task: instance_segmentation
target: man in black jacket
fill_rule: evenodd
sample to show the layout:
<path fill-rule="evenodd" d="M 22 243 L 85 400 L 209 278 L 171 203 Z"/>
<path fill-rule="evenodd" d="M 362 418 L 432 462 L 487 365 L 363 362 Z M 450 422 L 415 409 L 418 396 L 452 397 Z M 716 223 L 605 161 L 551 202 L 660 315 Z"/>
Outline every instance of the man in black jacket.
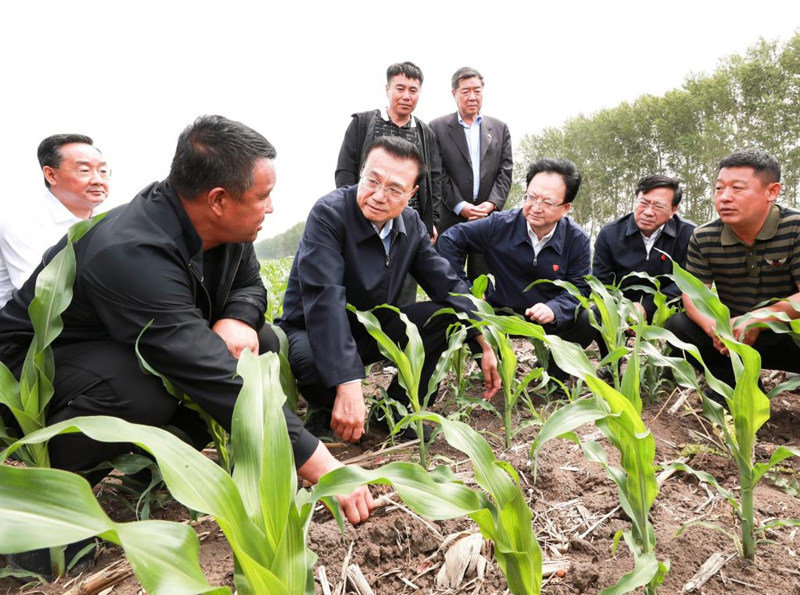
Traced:
<path fill-rule="evenodd" d="M 75 245 L 76 269 L 73 300 L 63 315 L 64 330 L 52 345 L 55 366 L 54 395 L 48 407 L 47 424 L 83 415 L 112 415 L 134 422 L 158 426 L 175 425 L 185 430 L 198 447 L 209 441 L 200 420 L 163 389 L 160 379 L 140 372 L 134 348 L 139 333 L 152 320 L 152 324 L 138 342 L 144 359 L 228 430 L 242 380 L 236 376 L 236 360 L 246 347 L 257 353 L 275 346 L 276 337 L 264 324 L 266 296 L 252 244 L 267 213 L 272 211 L 271 192 L 275 183 L 274 148 L 263 136 L 243 124 L 218 116 L 203 116 L 181 133 L 168 180 L 145 187 L 129 204 L 113 210 Z M 33 332 L 27 310 L 32 299 L 41 265 L 0 313 L 0 359 L 17 375 Z M 53 467 L 84 472 L 130 447 L 125 445 L 97 443 L 78 433 L 54 438 L 49 444 Z M 306 432 L 294 414 L 284 409 L 299 475 L 312 482 L 339 465 L 318 440 Z M 365 520 L 373 503 L 363 488 L 340 499 L 351 522 Z M 48 263 L 65 243 L 63 239 L 44 258 Z"/>
<path fill-rule="evenodd" d="M 680 297 L 680 290 L 671 278 L 662 276 L 672 273 L 672 260 L 686 267 L 688 246 L 695 224 L 678 216 L 677 211 L 683 194 L 677 179 L 661 175 L 651 175 L 641 179 L 637 185 L 633 212 L 605 225 L 599 233 L 595 245 L 592 272 L 603 284 L 621 283 L 625 296 L 634 302 L 639 312 L 651 321 L 655 310 L 655 305 L 651 294 L 629 287 L 633 285 L 650 285 L 643 279 L 634 276 L 622 281 L 627 274 L 635 271 L 644 272 L 653 277 L 659 277 L 661 291 L 668 299 Z"/>
<path fill-rule="evenodd" d="M 469 289 L 431 245 L 426 229 L 416 212 L 406 206 L 425 170 L 419 150 L 408 141 L 390 136 L 375 139 L 368 150 L 360 184 L 338 189 L 318 200 L 312 209 L 292 267 L 284 300 L 284 315 L 279 323 L 289 337 L 291 365 L 301 393 L 312 405 L 330 414 L 330 427 L 345 440 L 356 442 L 362 435 L 366 418 L 366 409 L 361 387 L 365 364 L 382 358 L 376 343 L 345 306 L 349 303 L 361 311 L 383 304 L 397 305 L 403 281 L 409 272 L 434 301 L 402 305 L 401 310 L 418 327 L 426 350 L 420 385 L 423 394 L 437 362 L 447 343 L 446 331 L 452 317 L 438 316 L 426 323 L 439 308 L 449 306 L 461 311 L 470 310 L 471 303 L 464 298 L 453 298 L 450 293 L 467 293 Z M 481 362 L 486 384 L 485 398 L 490 398 L 500 387 L 494 354 L 480 334 L 474 337 L 483 353 Z M 406 343 L 405 326 L 396 313 L 379 309 L 376 313 L 384 331 L 395 341 Z M 389 390 L 390 396 L 405 402 L 396 378 Z"/>
<path fill-rule="evenodd" d="M 409 198 L 408 205 L 418 212 L 432 241 L 436 238 L 441 195 L 441 165 L 437 140 L 430 127 L 412 114 L 416 107 L 422 87 L 423 75 L 419 67 L 409 61 L 388 66 L 386 92 L 389 105 L 384 110 L 378 109 L 353 114 L 342 143 L 335 172 L 335 186 L 339 188 L 357 183 L 366 158 L 366 151 L 374 139 L 384 136 L 394 136 L 402 138 L 414 144 L 422 154 L 425 172 L 414 195 Z M 416 302 L 417 286 L 410 278 L 404 287 L 399 299 L 401 304 Z"/>

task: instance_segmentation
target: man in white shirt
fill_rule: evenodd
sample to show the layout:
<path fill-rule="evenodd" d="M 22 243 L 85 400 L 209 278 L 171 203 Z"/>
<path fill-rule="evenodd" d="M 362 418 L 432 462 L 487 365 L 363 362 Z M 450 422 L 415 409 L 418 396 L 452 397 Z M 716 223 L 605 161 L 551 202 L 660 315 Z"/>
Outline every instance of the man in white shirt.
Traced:
<path fill-rule="evenodd" d="M 22 208 L 0 223 L 0 308 L 9 300 L 13 291 L 20 288 L 40 262 L 45 251 L 62 237 L 73 223 L 90 218 L 96 209 L 108 196 L 110 171 L 100 151 L 94 147 L 91 137 L 77 134 L 58 134 L 46 138 L 40 143 L 37 153 L 47 190 L 44 194 Z"/>

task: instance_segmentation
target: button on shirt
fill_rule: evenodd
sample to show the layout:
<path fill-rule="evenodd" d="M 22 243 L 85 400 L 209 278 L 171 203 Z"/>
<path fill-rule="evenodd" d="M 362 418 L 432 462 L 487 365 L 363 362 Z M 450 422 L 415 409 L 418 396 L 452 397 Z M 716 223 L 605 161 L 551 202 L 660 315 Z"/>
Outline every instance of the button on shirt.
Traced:
<path fill-rule="evenodd" d="M 483 118 L 479 115 L 476 117 L 471 125 L 464 122 L 460 113 L 461 112 L 457 112 L 458 121 L 464 131 L 469 151 L 472 169 L 473 189 L 472 197 L 474 201 L 477 198 L 480 186 L 480 155 L 481 151 L 480 142 L 480 129 Z M 461 201 L 454 207 L 454 212 L 458 215 L 467 203 L 466 201 Z"/>
<path fill-rule="evenodd" d="M 30 204 L 26 204 L 24 209 L 13 214 L 0 225 L 0 308 L 9 300 L 14 289 L 20 288 L 41 261 L 44 253 L 47 249 L 57 243 L 73 224 L 82 220 L 69 211 L 49 190 L 45 190 L 44 195 Z"/>

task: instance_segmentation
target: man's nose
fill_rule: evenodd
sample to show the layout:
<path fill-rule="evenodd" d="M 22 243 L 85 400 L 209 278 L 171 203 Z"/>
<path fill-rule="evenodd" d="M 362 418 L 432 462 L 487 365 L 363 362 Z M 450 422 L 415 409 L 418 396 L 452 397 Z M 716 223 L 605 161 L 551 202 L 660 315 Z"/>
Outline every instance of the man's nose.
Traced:
<path fill-rule="evenodd" d="M 271 198 L 267 198 L 265 201 L 265 214 L 270 214 L 274 211 L 273 204 Z"/>

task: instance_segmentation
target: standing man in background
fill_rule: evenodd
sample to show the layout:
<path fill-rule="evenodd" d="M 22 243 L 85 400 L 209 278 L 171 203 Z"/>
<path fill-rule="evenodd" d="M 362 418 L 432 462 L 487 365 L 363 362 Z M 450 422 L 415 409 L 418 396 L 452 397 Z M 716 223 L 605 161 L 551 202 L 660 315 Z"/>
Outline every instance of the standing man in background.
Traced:
<path fill-rule="evenodd" d="M 57 242 L 75 222 L 91 218 L 98 206 L 108 197 L 110 170 L 100 151 L 93 146 L 93 140 L 88 136 L 77 134 L 58 134 L 46 138 L 40 143 L 37 153 L 46 189 L 42 196 L 18 205 L 18 210 L 0 224 L 0 308 L 9 300 L 13 291 L 20 288 L 41 261 L 45 250 Z"/>
<path fill-rule="evenodd" d="M 441 233 L 460 222 L 477 220 L 503 208 L 509 192 L 513 169 L 512 146 L 509 132 L 505 123 L 495 118 L 481 115 L 484 83 L 482 75 L 475 69 L 468 67 L 461 67 L 453 74 L 451 82 L 453 96 L 457 106 L 457 112 L 438 118 L 430 123 L 439 143 L 442 165 L 445 173 L 442 186 L 442 203 L 439 228 Z M 485 261 L 479 252 L 470 251 L 467 263 L 467 274 L 470 281 L 487 272 Z"/>
<path fill-rule="evenodd" d="M 441 165 L 436 137 L 429 126 L 412 115 L 417 105 L 423 81 L 423 75 L 419 67 L 409 61 L 390 65 L 387 71 L 386 95 L 389 103 L 386 108 L 352 114 L 352 120 L 345 133 L 340 151 L 335 174 L 335 183 L 337 188 L 354 185 L 358 182 L 366 157 L 366 151 L 374 139 L 385 136 L 394 136 L 402 138 L 414 144 L 422 155 L 426 172 L 419 184 L 419 190 L 408 200 L 408 206 L 418 212 L 432 241 L 437 237 L 436 227 L 441 196 Z M 401 305 L 415 302 L 417 285 L 412 279 L 408 278 L 398 299 Z"/>

